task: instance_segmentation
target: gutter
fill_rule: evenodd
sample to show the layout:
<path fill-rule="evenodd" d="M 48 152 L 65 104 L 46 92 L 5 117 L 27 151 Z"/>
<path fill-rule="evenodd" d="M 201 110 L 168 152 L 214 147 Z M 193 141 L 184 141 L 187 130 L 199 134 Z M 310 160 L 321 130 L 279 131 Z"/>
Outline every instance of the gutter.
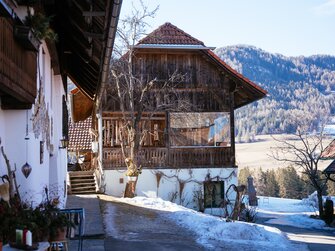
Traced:
<path fill-rule="evenodd" d="M 7 15 L 7 16 L 12 18 L 14 19 L 16 18 L 16 14 L 15 14 L 13 9 L 5 2 L 7 1 L 1 0 L 0 1 L 0 8 L 2 8 L 2 10 L 0 10 L 0 13 L 3 12 L 3 14 Z"/>
<path fill-rule="evenodd" d="M 110 7 L 111 18 L 107 25 L 109 28 L 107 36 L 107 40 L 103 61 L 102 70 L 101 74 L 100 83 L 97 89 L 97 94 L 95 100 L 94 107 L 92 113 L 92 124 L 95 119 L 95 115 L 97 113 L 100 106 L 101 102 L 102 91 L 104 90 L 108 80 L 110 61 L 113 49 L 116 34 L 119 16 L 120 14 L 122 4 L 122 0 L 114 0 Z"/>

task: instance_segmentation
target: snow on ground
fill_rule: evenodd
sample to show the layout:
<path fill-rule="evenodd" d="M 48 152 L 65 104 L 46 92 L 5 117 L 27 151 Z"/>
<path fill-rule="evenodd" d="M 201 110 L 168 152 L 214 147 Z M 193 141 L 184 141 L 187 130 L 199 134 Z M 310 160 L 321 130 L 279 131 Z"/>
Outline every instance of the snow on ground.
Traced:
<path fill-rule="evenodd" d="M 309 216 L 317 214 L 317 209 L 315 208 L 315 204 L 312 197 L 303 200 L 291 199 L 268 197 L 258 196 L 259 200 L 259 204 L 257 210 L 258 213 L 257 216 L 262 217 L 271 218 L 270 220 L 266 221 L 267 223 L 291 226 L 302 228 L 306 228 L 310 229 L 312 228 L 316 229 L 333 230 L 332 228 L 327 227 L 323 220 L 313 219 Z"/>
<path fill-rule="evenodd" d="M 157 198 L 136 197 L 132 199 L 126 198 L 116 199 L 121 202 L 143 207 L 169 212 L 168 217 L 176 222 L 176 223 L 186 227 L 195 232 L 198 236 L 198 242 L 207 248 L 214 248 L 213 244 L 221 241 L 229 245 L 229 246 L 233 251 L 235 246 L 237 251 L 240 245 L 246 245 L 259 248 L 254 250 L 303 250 L 304 246 L 300 246 L 298 247 L 287 239 L 286 235 L 282 233 L 279 229 L 271 227 L 250 223 L 240 222 L 227 222 L 221 218 L 201 213 L 195 211 L 161 199 Z"/>

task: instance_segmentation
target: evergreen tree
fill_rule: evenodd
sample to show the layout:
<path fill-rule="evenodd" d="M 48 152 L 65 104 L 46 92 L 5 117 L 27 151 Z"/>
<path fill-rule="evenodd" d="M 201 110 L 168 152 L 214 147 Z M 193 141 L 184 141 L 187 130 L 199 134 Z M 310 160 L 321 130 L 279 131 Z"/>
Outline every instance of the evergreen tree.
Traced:
<path fill-rule="evenodd" d="M 247 178 L 251 175 L 251 171 L 249 167 L 244 167 L 246 168 L 242 168 L 237 171 L 239 171 L 238 174 L 238 184 L 241 185 L 242 185 L 242 184 L 247 186 Z"/>
<path fill-rule="evenodd" d="M 256 187 L 258 195 L 274 197 L 279 197 L 279 184 L 278 184 L 276 175 L 274 170 L 268 170 L 264 171 L 260 168 L 256 171 L 257 174 L 255 178 L 256 182 Z"/>
<path fill-rule="evenodd" d="M 272 169 L 266 171 L 266 181 L 264 193 L 264 196 L 277 197 L 279 197 L 279 193 L 280 189 L 277 179 L 275 171 Z"/>
<path fill-rule="evenodd" d="M 328 185 L 327 194 L 330 196 L 335 196 L 335 182 L 333 181 L 329 181 L 327 185 Z M 331 177 L 334 181 L 335 179 L 335 175 L 331 175 Z"/>
<path fill-rule="evenodd" d="M 277 173 L 278 181 L 280 189 L 280 194 L 279 192 L 280 197 L 295 199 L 301 199 L 302 197 L 303 183 L 294 167 L 290 166 L 288 167 L 279 169 Z"/>
<path fill-rule="evenodd" d="M 301 178 L 303 186 L 302 196 L 305 197 L 307 197 L 312 194 L 315 190 L 315 189 L 311 183 L 309 178 L 308 177 L 305 173 L 302 173 Z"/>
<path fill-rule="evenodd" d="M 267 182 L 266 172 L 263 171 L 262 168 L 259 168 L 256 173 L 255 181 L 256 191 L 257 189 L 257 194 L 263 196 L 265 195 L 266 186 Z"/>

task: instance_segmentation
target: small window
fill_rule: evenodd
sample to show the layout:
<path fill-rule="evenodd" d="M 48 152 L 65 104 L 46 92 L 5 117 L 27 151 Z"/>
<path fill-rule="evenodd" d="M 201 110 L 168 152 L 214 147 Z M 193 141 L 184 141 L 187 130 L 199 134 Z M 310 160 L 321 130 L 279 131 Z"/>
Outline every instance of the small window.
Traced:
<path fill-rule="evenodd" d="M 204 198 L 205 208 L 216 208 L 221 207 L 222 203 L 224 199 L 224 181 L 212 181 L 208 182 L 205 182 L 204 185 Z"/>

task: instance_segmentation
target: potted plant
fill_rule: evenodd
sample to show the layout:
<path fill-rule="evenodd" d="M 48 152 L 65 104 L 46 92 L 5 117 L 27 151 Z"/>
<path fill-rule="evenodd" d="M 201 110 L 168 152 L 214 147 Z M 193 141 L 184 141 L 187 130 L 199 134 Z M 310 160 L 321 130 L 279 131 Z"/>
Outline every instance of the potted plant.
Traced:
<path fill-rule="evenodd" d="M 57 40 L 57 35 L 54 31 L 50 26 L 50 24 L 52 17 L 48 16 L 46 16 L 42 13 L 39 12 L 32 15 L 28 12 L 28 14 L 25 20 L 25 25 L 26 25 L 32 28 L 35 35 L 39 40 L 47 39 L 54 40 L 52 41 Z"/>
<path fill-rule="evenodd" d="M 49 232 L 50 234 L 49 239 L 50 243 L 52 241 L 58 241 L 65 240 L 66 238 L 67 229 L 70 228 L 75 227 L 74 223 L 71 220 L 68 216 L 60 211 L 56 212 L 52 215 L 51 220 L 49 227 Z"/>
<path fill-rule="evenodd" d="M 74 225 L 71 220 L 64 214 L 61 211 L 58 207 L 59 202 L 58 198 L 49 200 L 46 188 L 46 200 L 41 203 L 36 207 L 32 207 L 31 204 L 25 203 L 17 198 L 12 198 L 9 205 L 8 203 L 0 200 L 0 239 L 2 235 L 2 241 L 4 244 L 8 243 L 11 245 L 16 244 L 16 229 L 26 229 L 31 231 L 33 243 L 43 241 L 48 241 L 48 240 L 56 237 L 59 229 L 62 230 L 67 227 L 73 227 Z"/>
<path fill-rule="evenodd" d="M 31 27 L 27 26 L 20 25 L 16 25 L 14 28 L 14 36 L 15 38 L 25 49 L 33 51 L 38 51 L 39 46 L 40 44 L 40 40 L 35 36 Z"/>
<path fill-rule="evenodd" d="M 41 13 L 37 13 L 32 16 L 29 11 L 26 18 L 24 21 L 24 25 L 16 25 L 14 29 L 14 36 L 21 45 L 28 50 L 37 51 L 41 42 L 40 41 L 44 39 L 48 39 L 53 41 L 57 40 L 57 34 L 51 29 L 50 25 L 51 17 L 48 17 Z"/>

